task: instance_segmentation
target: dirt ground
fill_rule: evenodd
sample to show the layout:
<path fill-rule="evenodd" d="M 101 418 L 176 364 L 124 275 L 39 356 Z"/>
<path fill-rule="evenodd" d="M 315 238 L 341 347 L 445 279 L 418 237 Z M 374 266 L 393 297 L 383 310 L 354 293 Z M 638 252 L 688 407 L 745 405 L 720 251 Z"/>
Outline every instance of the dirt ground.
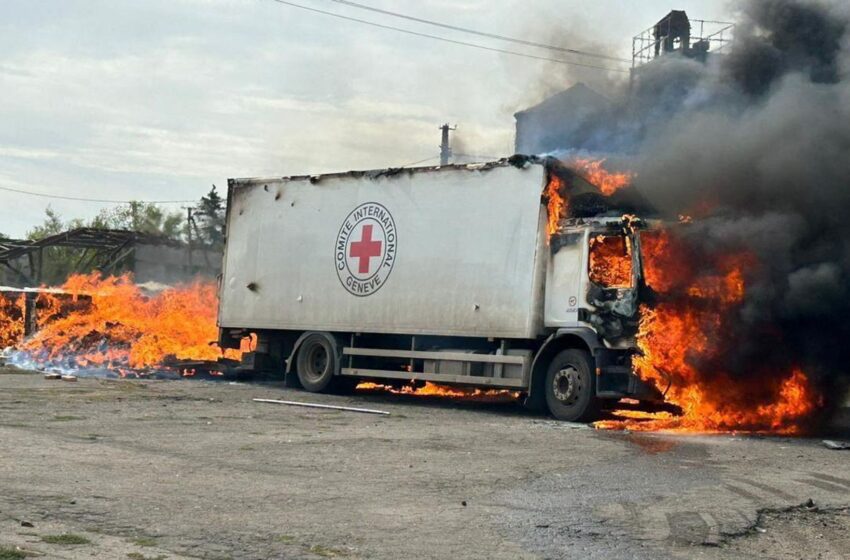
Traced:
<path fill-rule="evenodd" d="M 110 558 L 149 559 L 452 558 L 510 559 L 807 558 L 850 558 L 850 451 L 829 450 L 817 439 L 669 435 L 605 432 L 530 415 L 514 404 L 492 404 L 378 394 L 345 397 L 307 394 L 274 384 L 229 384 L 225 382 L 80 379 L 77 383 L 45 380 L 41 375 L 2 370 L 0 377 L 0 560 L 31 557 L 71 559 Z M 379 408 L 392 414 L 382 416 L 254 403 L 255 396 Z"/>

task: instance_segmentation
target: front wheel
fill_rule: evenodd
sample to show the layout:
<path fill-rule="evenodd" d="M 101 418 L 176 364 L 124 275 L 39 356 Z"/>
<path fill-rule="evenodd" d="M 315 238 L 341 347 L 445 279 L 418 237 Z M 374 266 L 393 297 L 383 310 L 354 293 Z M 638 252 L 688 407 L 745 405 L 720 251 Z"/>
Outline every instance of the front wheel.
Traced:
<path fill-rule="evenodd" d="M 576 349 L 569 349 L 561 352 L 554 357 L 547 372 L 545 383 L 545 396 L 548 407 L 553 416 L 559 420 L 588 422 L 596 419 L 599 411 L 599 403 L 596 396 L 592 357 L 587 351 Z"/>

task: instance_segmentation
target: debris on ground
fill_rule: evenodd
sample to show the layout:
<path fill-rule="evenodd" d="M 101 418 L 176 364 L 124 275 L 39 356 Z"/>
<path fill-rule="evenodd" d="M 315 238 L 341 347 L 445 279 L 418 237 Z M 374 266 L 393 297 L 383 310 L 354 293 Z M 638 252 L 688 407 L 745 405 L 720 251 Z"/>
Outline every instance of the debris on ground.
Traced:
<path fill-rule="evenodd" d="M 296 401 L 290 401 L 270 399 L 253 398 L 253 402 L 269 403 L 303 407 L 335 410 L 362 413 L 382 415 L 390 415 L 390 412 L 386 411 L 371 409 L 351 407 L 321 404 Z"/>

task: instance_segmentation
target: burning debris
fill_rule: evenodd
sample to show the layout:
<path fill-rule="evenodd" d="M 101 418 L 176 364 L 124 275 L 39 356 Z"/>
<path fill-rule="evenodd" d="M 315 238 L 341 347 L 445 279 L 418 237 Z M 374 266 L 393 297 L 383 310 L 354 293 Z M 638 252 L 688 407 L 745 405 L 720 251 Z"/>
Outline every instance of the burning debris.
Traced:
<path fill-rule="evenodd" d="M 66 373 L 99 371 L 116 376 L 145 376 L 161 370 L 194 373 L 179 360 L 214 361 L 222 357 L 222 353 L 214 343 L 217 333 L 215 322 L 217 295 L 214 283 L 200 280 L 188 285 L 164 290 L 154 294 L 146 294 L 128 275 L 103 278 L 97 274 L 72 276 L 58 291 L 44 290 L 38 292 L 38 331 L 24 340 L 16 320 L 21 314 L 16 312 L 0 316 L 0 337 L 13 343 L 16 349 L 10 353 L 9 362 L 19 366 Z M 239 351 L 227 351 L 224 358 L 239 358 Z"/>
<path fill-rule="evenodd" d="M 412 383 L 397 385 L 389 385 L 370 382 L 361 382 L 356 387 L 357 391 L 366 392 L 387 392 L 402 395 L 410 395 L 428 397 L 443 397 L 464 400 L 470 400 L 490 402 L 503 402 L 519 400 L 521 394 L 515 391 L 496 389 L 487 390 L 476 388 L 455 387 L 426 382 L 420 384 Z"/>
<path fill-rule="evenodd" d="M 11 294 L 6 292 L 0 295 L 0 348 L 5 348 L 13 346 L 20 342 L 24 337 L 25 323 L 25 298 L 24 294 L 18 293 Z"/>

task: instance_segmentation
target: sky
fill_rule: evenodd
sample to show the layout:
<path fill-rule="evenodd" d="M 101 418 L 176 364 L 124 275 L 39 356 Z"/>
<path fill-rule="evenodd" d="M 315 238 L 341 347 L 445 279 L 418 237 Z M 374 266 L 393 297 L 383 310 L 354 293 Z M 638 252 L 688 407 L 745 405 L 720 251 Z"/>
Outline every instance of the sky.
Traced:
<path fill-rule="evenodd" d="M 399 166 L 438 156 L 441 123 L 457 124 L 454 151 L 488 157 L 509 155 L 513 152 L 514 113 L 582 80 L 603 91 L 628 74 L 529 59 L 436 41 L 306 11 L 269 0 L 3 0 L 0 30 L 0 187 L 50 195 L 110 200 L 195 201 L 215 184 L 224 194 L 228 177 L 278 176 Z M 362 4 L 478 30 L 630 59 L 632 36 L 650 26 L 672 9 L 685 9 L 693 19 L 732 20 L 735 6 L 726 0 L 528 0 L 359 0 Z M 31 196 L 0 190 L 0 232 L 17 238 L 42 221 L 48 204 L 65 218 L 88 218 L 115 204 Z M 291 0 L 302 5 L 455 40 L 596 65 L 627 68 L 628 64 L 562 54 L 427 26 L 322 0 Z M 187 203 L 168 204 L 176 212 Z"/>

